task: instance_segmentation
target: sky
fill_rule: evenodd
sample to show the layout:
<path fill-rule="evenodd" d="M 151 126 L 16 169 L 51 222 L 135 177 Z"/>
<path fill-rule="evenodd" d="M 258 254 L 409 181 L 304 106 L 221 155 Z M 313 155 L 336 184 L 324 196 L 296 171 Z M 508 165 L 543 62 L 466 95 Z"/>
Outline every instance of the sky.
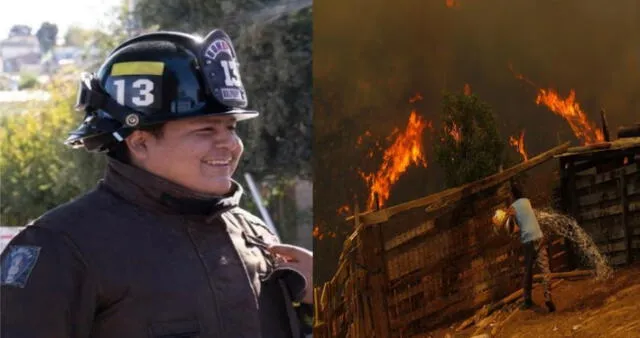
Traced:
<path fill-rule="evenodd" d="M 88 28 L 97 28 L 106 25 L 108 16 L 104 14 L 112 8 L 120 4 L 121 0 L 58 0 L 54 1 L 46 0 L 19 0 L 15 1 L 3 1 L 0 5 L 0 40 L 6 38 L 11 27 L 16 24 L 25 24 L 30 26 L 34 35 L 44 20 L 57 24 L 59 31 L 59 36 L 63 36 L 70 25 L 76 25 Z"/>

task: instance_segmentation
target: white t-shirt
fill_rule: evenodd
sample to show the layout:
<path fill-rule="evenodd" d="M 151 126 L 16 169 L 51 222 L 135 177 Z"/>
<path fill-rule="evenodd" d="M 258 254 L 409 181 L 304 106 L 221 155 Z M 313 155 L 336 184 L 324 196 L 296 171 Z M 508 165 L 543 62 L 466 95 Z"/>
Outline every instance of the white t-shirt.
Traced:
<path fill-rule="evenodd" d="M 511 206 L 515 209 L 516 215 L 515 215 L 517 223 L 520 229 L 521 242 L 525 243 L 542 238 L 543 234 L 540 227 L 529 199 L 525 198 L 519 198 Z"/>

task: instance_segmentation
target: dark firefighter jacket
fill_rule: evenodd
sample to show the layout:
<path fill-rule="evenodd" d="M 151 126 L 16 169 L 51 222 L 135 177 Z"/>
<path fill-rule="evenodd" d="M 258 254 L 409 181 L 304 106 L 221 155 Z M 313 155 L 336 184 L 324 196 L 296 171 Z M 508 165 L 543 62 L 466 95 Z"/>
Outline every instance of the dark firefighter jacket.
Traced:
<path fill-rule="evenodd" d="M 98 338 L 180 337 L 263 338 L 300 337 L 299 324 L 291 302 L 301 299 L 304 292 L 304 277 L 294 272 L 274 270 L 274 261 L 264 249 L 264 245 L 278 240 L 258 219 L 237 206 L 243 191 L 237 183 L 231 195 L 213 200 L 197 196 L 176 185 L 140 169 L 110 159 L 105 177 L 93 191 L 71 202 L 51 210 L 35 221 L 12 240 L 2 254 L 0 336 L 4 338 L 38 337 L 59 338 L 93 337 Z"/>

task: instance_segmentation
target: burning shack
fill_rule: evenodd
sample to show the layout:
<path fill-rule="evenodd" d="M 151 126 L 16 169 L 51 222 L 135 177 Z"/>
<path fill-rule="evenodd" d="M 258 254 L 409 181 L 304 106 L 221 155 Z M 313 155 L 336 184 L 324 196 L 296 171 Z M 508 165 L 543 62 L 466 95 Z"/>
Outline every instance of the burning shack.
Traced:
<path fill-rule="evenodd" d="M 602 142 L 588 146 L 569 148 L 565 153 L 555 156 L 558 158 L 561 172 L 562 209 L 576 219 L 614 266 L 625 265 L 640 259 L 640 124 L 620 129 L 617 140 Z M 572 260 L 570 265 L 580 265 L 580 263 Z"/>
<path fill-rule="evenodd" d="M 355 224 L 355 231 L 345 242 L 336 273 L 330 281 L 315 289 L 316 305 L 314 336 L 320 337 L 414 337 L 450 318 L 469 314 L 483 305 L 501 299 L 519 288 L 521 281 L 520 246 L 506 236 L 491 231 L 491 218 L 496 209 L 508 207 L 510 197 L 509 180 L 516 175 L 532 168 L 566 151 L 569 144 L 564 144 L 492 176 L 415 200 L 372 212 L 360 213 L 356 208 L 351 219 Z M 564 242 L 563 238 L 552 238 L 550 252 L 552 271 L 557 272 L 567 268 Z"/>

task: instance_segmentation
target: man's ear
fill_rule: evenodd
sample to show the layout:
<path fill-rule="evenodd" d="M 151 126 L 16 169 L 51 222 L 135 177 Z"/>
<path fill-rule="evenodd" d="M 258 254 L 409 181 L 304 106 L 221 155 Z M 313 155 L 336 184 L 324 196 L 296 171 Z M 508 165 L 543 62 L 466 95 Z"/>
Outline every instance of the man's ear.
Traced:
<path fill-rule="evenodd" d="M 126 143 L 129 150 L 130 156 L 132 160 L 137 161 L 143 160 L 147 157 L 148 153 L 148 148 L 149 136 L 147 133 L 137 130 L 130 135 L 125 140 Z"/>

